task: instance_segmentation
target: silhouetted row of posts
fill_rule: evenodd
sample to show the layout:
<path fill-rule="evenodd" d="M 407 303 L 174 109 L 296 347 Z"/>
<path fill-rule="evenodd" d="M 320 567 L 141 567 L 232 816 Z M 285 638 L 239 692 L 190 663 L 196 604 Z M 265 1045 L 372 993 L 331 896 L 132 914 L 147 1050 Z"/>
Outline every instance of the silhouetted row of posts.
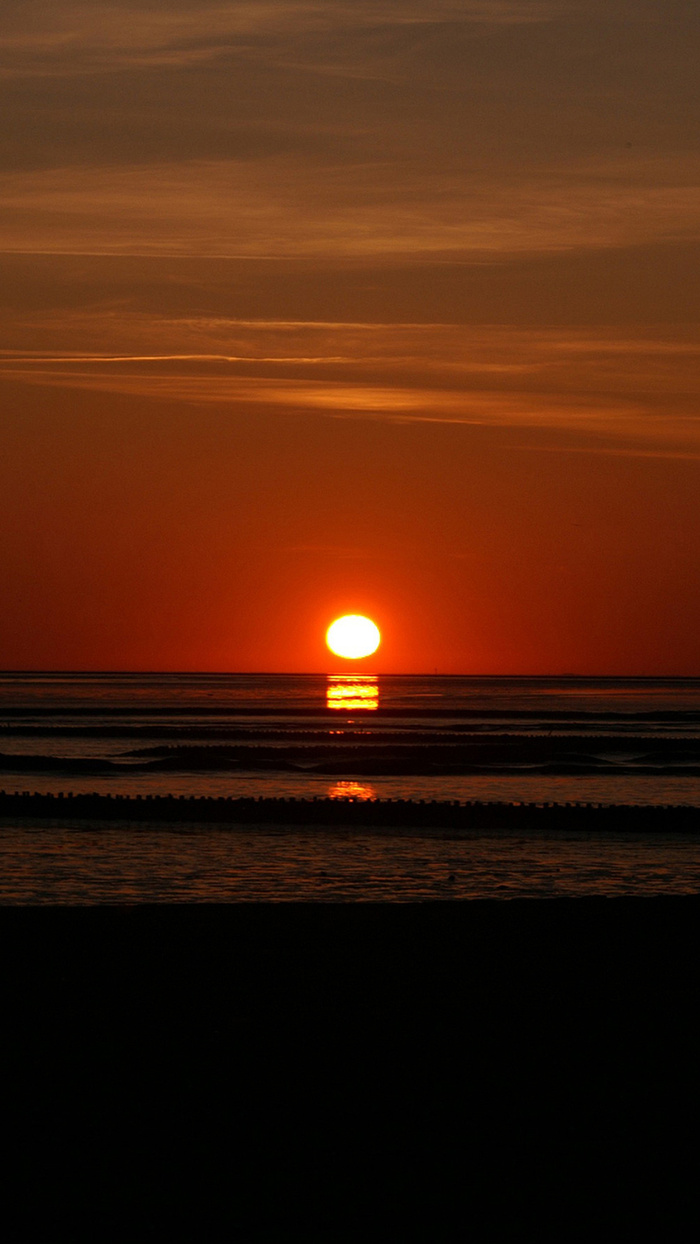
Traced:
<path fill-rule="evenodd" d="M 118 795 L 91 793 L 37 793 L 0 791 L 0 818 L 28 817 L 106 821 L 215 823 L 221 826 L 266 823 L 338 827 L 387 827 L 399 829 L 439 828 L 464 830 L 483 829 L 509 829 L 678 832 L 700 832 L 700 808 L 688 806 L 528 803 L 512 803 L 408 800 L 400 799 L 355 799 L 351 797 L 276 798 L 270 797 L 224 797 L 173 795 Z"/>

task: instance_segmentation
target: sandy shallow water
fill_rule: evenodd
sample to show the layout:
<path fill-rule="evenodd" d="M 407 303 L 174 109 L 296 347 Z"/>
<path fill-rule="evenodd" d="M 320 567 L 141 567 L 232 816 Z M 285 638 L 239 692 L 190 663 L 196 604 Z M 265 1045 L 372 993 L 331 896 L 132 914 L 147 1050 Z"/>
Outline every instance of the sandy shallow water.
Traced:
<path fill-rule="evenodd" d="M 167 826 L 74 822 L 0 824 L 0 904 L 46 904 L 280 902 L 409 902 L 437 900 L 700 894 L 700 834 L 552 832 L 454 832 L 439 830 L 406 833 L 264 825 L 217 829 L 198 825 Z"/>

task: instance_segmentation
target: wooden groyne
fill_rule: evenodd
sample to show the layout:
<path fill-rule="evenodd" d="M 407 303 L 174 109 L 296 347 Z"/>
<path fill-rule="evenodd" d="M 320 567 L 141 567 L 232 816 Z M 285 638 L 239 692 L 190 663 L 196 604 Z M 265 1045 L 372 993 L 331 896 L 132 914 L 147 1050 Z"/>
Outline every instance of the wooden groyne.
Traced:
<path fill-rule="evenodd" d="M 258 824 L 362 828 L 476 830 L 560 830 L 659 832 L 700 832 L 700 808 L 688 806 L 528 803 L 514 803 L 335 798 L 246 798 L 174 795 L 141 795 L 127 796 L 91 793 L 69 793 L 47 794 L 0 791 L 0 819 L 28 818 L 109 822 L 160 823 L 194 823 L 227 826 Z"/>

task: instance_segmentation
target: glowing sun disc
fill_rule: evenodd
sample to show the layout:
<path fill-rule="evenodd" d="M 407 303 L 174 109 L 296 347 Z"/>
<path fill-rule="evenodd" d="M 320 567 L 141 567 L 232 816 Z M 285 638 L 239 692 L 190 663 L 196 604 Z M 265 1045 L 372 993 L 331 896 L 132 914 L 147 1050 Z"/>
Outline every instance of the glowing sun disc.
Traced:
<path fill-rule="evenodd" d="M 381 639 L 379 629 L 369 618 L 359 615 L 346 615 L 334 621 L 328 629 L 326 636 L 327 647 L 336 655 L 348 659 L 356 659 L 372 655 L 379 646 Z"/>

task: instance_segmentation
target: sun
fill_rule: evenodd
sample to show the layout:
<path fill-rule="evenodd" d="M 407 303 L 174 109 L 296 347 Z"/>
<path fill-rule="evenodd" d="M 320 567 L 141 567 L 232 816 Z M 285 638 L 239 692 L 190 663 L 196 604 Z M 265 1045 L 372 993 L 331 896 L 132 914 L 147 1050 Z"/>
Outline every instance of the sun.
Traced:
<path fill-rule="evenodd" d="M 368 618 L 360 615 L 346 615 L 332 622 L 326 634 L 327 647 L 336 655 L 348 659 L 357 659 L 369 656 L 377 650 L 381 641 L 381 634 L 375 623 Z"/>

